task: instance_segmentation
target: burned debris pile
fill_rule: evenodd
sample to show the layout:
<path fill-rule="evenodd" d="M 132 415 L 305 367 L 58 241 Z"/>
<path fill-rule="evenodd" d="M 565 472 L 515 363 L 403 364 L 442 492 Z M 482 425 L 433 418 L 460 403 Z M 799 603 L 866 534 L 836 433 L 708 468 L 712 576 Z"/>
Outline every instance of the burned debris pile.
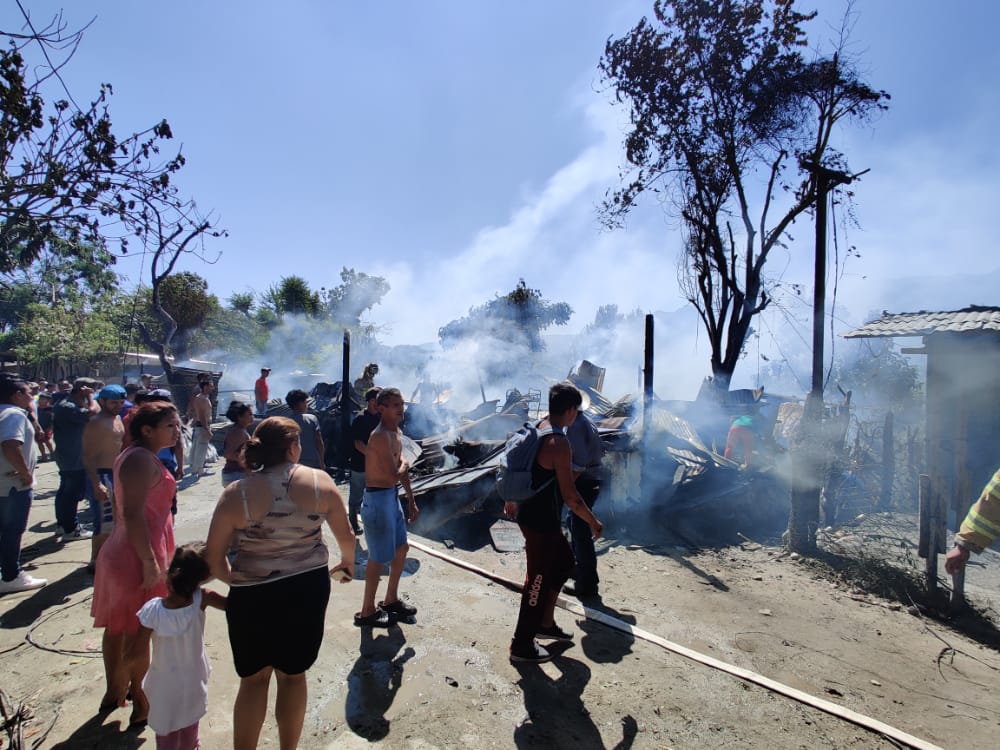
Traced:
<path fill-rule="evenodd" d="M 788 518 L 787 436 L 794 431 L 799 403 L 764 393 L 763 389 L 734 391 L 710 398 L 703 393 L 694 401 L 665 401 L 653 397 L 648 410 L 643 408 L 643 396 L 628 394 L 612 401 L 602 391 L 604 370 L 585 361 L 565 378 L 584 393 L 584 412 L 597 428 L 607 451 L 603 462 L 602 517 L 624 536 L 637 539 L 652 535 L 661 541 L 668 533 L 694 544 L 738 542 L 741 535 L 779 536 Z M 510 388 L 502 399 L 485 399 L 466 412 L 453 411 L 446 398 L 408 404 L 403 430 L 411 469 L 411 483 L 422 510 L 416 531 L 426 533 L 459 515 L 483 512 L 499 516 L 502 505 L 495 489 L 504 443 L 512 432 L 545 414 L 541 391 Z M 340 480 L 345 479 L 349 445 L 343 428 L 364 406 L 361 396 L 351 384 L 345 400 L 342 383 L 319 383 L 311 389 L 309 409 L 318 416 L 327 450 L 326 466 Z M 267 416 L 287 415 L 291 412 L 283 403 L 271 402 Z M 352 412 L 344 419 L 345 401 Z"/>

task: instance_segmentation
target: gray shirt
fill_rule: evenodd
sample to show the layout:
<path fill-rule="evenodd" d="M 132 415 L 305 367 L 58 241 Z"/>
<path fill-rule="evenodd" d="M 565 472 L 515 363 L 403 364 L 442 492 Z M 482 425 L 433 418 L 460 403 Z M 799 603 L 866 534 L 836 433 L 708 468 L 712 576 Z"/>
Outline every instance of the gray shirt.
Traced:
<path fill-rule="evenodd" d="M 571 446 L 572 454 L 572 471 L 581 471 L 588 474 L 594 474 L 600 467 L 605 450 L 597 429 L 589 419 L 581 411 L 574 421 L 566 430 L 566 434 Z"/>
<path fill-rule="evenodd" d="M 300 464 L 316 468 L 324 468 L 317 450 L 316 437 L 320 428 L 318 419 L 315 415 L 307 413 L 302 414 L 292 413 L 291 418 L 299 425 L 301 432 L 300 436 L 301 448 Z"/>
<path fill-rule="evenodd" d="M 15 440 L 21 443 L 20 448 L 29 472 L 34 473 L 37 460 L 37 446 L 35 442 L 35 431 L 24 410 L 13 404 L 0 404 L 0 443 L 11 440 Z M 21 479 L 10 475 L 15 469 L 0 450 L 0 497 L 7 497 L 12 489 L 22 490 L 26 489 Z"/>

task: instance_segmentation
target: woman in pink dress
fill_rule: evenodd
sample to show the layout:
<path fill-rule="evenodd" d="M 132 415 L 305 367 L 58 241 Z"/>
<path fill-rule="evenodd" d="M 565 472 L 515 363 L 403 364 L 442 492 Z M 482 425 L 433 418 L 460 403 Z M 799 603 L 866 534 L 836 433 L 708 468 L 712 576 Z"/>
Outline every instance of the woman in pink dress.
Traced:
<path fill-rule="evenodd" d="M 171 506 L 175 491 L 175 479 L 156 457 L 157 450 L 176 444 L 180 434 L 180 422 L 175 406 L 168 402 L 150 402 L 136 408 L 129 424 L 131 447 L 120 454 L 113 468 L 116 523 L 112 534 L 97 557 L 92 611 L 95 627 L 104 627 L 102 647 L 106 676 L 106 692 L 100 704 L 100 711 L 109 711 L 124 705 L 130 692 L 134 703 L 129 726 L 141 725 L 148 719 L 149 703 L 142 689 L 142 682 L 150 663 L 150 631 L 141 628 L 136 612 L 151 598 L 166 596 L 165 573 L 175 550 Z"/>

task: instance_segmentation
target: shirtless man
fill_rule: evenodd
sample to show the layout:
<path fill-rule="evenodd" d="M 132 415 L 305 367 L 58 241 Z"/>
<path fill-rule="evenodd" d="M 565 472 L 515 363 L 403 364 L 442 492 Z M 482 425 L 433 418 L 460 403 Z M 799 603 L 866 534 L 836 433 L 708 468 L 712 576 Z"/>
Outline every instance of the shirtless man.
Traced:
<path fill-rule="evenodd" d="M 213 386 L 211 381 L 204 381 L 199 384 L 199 392 L 193 402 L 192 447 L 190 462 L 191 473 L 195 476 L 200 476 L 208 473 L 204 469 L 208 445 L 212 438 L 211 423 L 211 405 L 210 394 Z"/>
<path fill-rule="evenodd" d="M 369 557 L 366 569 L 364 597 L 361 611 L 354 616 L 354 624 L 360 627 L 368 626 L 389 627 L 391 615 L 397 619 L 414 617 L 417 608 L 399 599 L 398 586 L 408 550 L 406 522 L 413 523 L 419 514 L 408 476 L 409 466 L 402 456 L 402 433 L 399 427 L 404 417 L 404 402 L 401 392 L 394 387 L 379 391 L 376 401 L 381 420 L 369 437 L 365 457 L 365 474 L 366 486 L 361 507 L 361 516 L 365 526 Z M 384 564 L 391 566 L 385 599 L 376 605 L 375 598 Z M 404 516 L 397 486 L 401 481 L 408 500 L 408 513 Z"/>
<path fill-rule="evenodd" d="M 98 413 L 93 416 L 84 427 L 82 439 L 82 460 L 87 479 L 86 484 L 86 494 L 91 503 L 94 519 L 94 534 L 92 538 L 92 564 L 96 562 L 98 552 L 111 533 L 114 523 L 113 473 L 112 468 L 117 457 L 121 451 L 125 430 L 119 414 L 124 404 L 126 392 L 122 386 L 113 384 L 102 388 L 97 395 Z"/>

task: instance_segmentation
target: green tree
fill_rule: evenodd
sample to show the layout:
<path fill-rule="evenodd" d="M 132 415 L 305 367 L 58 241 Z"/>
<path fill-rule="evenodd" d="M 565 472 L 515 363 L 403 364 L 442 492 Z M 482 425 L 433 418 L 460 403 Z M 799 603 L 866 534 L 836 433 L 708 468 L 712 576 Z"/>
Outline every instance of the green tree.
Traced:
<path fill-rule="evenodd" d="M 540 290 L 528 288 L 524 279 L 520 279 L 517 285 L 513 290 L 482 305 L 470 309 L 468 316 L 452 321 L 439 329 L 439 338 L 442 346 L 450 347 L 465 339 L 487 337 L 510 344 L 527 347 L 531 351 L 542 351 L 545 347 L 540 333 L 553 325 L 565 325 L 572 315 L 573 309 L 565 302 L 550 302 L 542 298 Z"/>
<path fill-rule="evenodd" d="M 204 241 L 208 237 L 220 237 L 228 235 L 225 231 L 216 228 L 213 220 L 202 215 L 192 200 L 165 207 L 154 206 L 150 208 L 151 220 L 141 235 L 151 255 L 150 268 L 150 306 L 153 316 L 159 325 L 158 334 L 142 317 L 136 316 L 136 326 L 144 343 L 157 354 L 169 383 L 174 384 L 174 369 L 171 358 L 174 337 L 179 328 L 177 322 L 163 303 L 169 304 L 169 279 L 181 257 L 186 254 L 194 254 L 201 258 L 205 257 Z"/>
<path fill-rule="evenodd" d="M 239 312 L 248 317 L 251 315 L 256 304 L 256 298 L 254 292 L 244 292 L 240 293 L 233 293 L 227 301 L 229 308 Z"/>
<path fill-rule="evenodd" d="M 47 304 L 32 303 L 25 310 L 20 324 L 15 331 L 12 344 L 17 348 L 20 361 L 30 369 L 58 362 L 66 363 L 70 371 L 88 371 L 102 355 L 117 351 L 120 344 L 119 332 L 108 313 L 102 310 L 96 311 L 73 310 Z"/>
<path fill-rule="evenodd" d="M 326 314 L 332 322 L 345 327 L 364 337 L 373 339 L 378 329 L 375 325 L 362 323 L 362 316 L 380 302 L 390 290 L 390 284 L 382 277 L 369 275 L 351 268 L 343 267 L 340 275 L 342 283 L 330 289 L 321 289 Z"/>
<path fill-rule="evenodd" d="M 131 241 L 139 243 L 150 256 L 151 305 L 162 332 L 158 338 L 139 320 L 136 325 L 145 343 L 157 353 L 170 380 L 173 371 L 168 357 L 176 324 L 161 302 L 160 288 L 183 253 L 197 253 L 204 258 L 204 238 L 224 235 L 210 216 L 201 212 L 192 200 L 181 196 L 173 180 L 186 161 L 181 153 L 166 159 L 159 153 L 165 142 L 173 137 L 166 119 L 144 130 L 122 137 L 115 134 L 109 113 L 110 85 L 104 83 L 94 101 L 80 108 L 66 89 L 59 69 L 67 65 L 82 37 L 81 32 L 68 33 L 58 14 L 48 26 L 37 30 L 22 8 L 29 34 L 2 34 L 9 42 L 0 52 L 0 273 L 30 266 L 57 237 L 69 241 L 72 247 L 105 247 L 114 238 L 125 253 Z M 60 85 L 67 96 L 46 102 L 46 87 Z M 42 53 L 36 64 L 25 57 L 28 50 Z"/>
<path fill-rule="evenodd" d="M 240 311 L 215 305 L 208 313 L 201 327 L 189 333 L 186 343 L 188 350 L 201 353 L 208 357 L 224 361 L 230 359 L 245 359 L 254 357 L 263 351 L 271 332 L 253 318 Z"/>
<path fill-rule="evenodd" d="M 278 284 L 272 285 L 263 295 L 262 300 L 263 304 L 269 307 L 279 318 L 286 314 L 294 314 L 310 316 L 316 316 L 320 311 L 322 306 L 319 293 L 311 290 L 308 281 L 301 277 L 294 276 L 282 277 Z"/>
<path fill-rule="evenodd" d="M 112 254 L 100 247 L 71 242 L 56 236 L 44 246 L 39 257 L 27 266 L 10 270 L 0 275 L 0 333 L 17 324 L 27 305 L 35 302 L 65 307 L 90 308 L 111 296 L 117 286 L 118 276 L 113 270 L 114 258 Z"/>
<path fill-rule="evenodd" d="M 177 334 L 182 335 L 190 330 L 196 329 L 201 326 L 210 312 L 219 306 L 216 298 L 208 293 L 208 282 L 197 274 L 190 272 L 181 272 L 166 276 L 161 287 L 162 305 L 175 321 L 178 328 Z"/>
<path fill-rule="evenodd" d="M 847 172 L 846 158 L 829 143 L 836 125 L 844 119 L 866 119 L 885 108 L 888 95 L 865 84 L 839 52 L 810 62 L 805 59 L 806 25 L 816 14 L 796 11 L 794 0 L 656 0 L 653 21 L 643 18 L 624 38 L 608 40 L 599 68 L 616 101 L 630 107 L 631 127 L 626 136 L 623 185 L 609 192 L 601 211 L 608 225 L 617 225 L 649 190 L 665 196 L 680 215 L 685 243 L 681 274 L 682 289 L 700 314 L 711 348 L 711 368 L 717 388 L 727 390 L 755 315 L 765 309 L 773 296 L 763 269 L 772 249 L 789 239 L 787 232 L 794 220 L 815 205 L 818 187 L 816 167 Z"/>

